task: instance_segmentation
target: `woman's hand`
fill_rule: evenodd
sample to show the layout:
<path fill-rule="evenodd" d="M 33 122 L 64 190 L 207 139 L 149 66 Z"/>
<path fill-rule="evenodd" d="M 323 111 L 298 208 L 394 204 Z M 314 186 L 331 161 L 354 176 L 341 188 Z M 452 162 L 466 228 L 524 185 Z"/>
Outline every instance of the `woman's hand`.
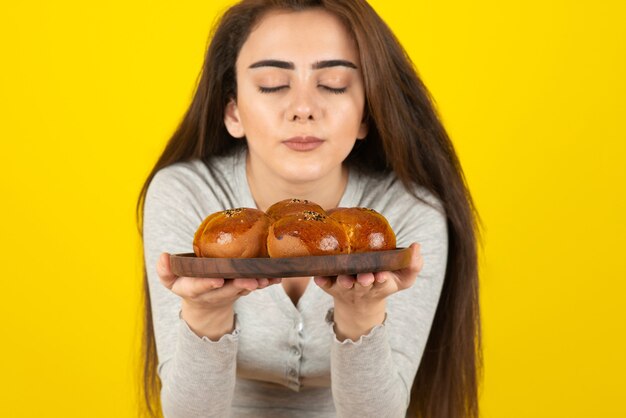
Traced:
<path fill-rule="evenodd" d="M 335 332 L 338 339 L 342 340 L 348 338 L 355 340 L 362 335 L 366 334 L 375 326 L 382 323 L 385 317 L 385 299 L 392 294 L 410 287 L 415 283 L 417 276 L 423 267 L 423 259 L 420 253 L 420 245 L 414 242 L 411 246 L 411 261 L 408 267 L 393 272 L 389 271 L 373 273 L 361 273 L 356 276 L 340 275 L 334 280 L 329 277 L 315 277 L 315 283 L 334 298 L 334 312 Z"/>
<path fill-rule="evenodd" d="M 233 307 L 234 303 L 239 297 L 244 296 L 255 290 L 264 288 L 281 282 L 279 278 L 271 279 L 264 278 L 256 279 L 242 278 L 230 280 L 226 280 L 222 278 L 208 278 L 180 277 L 173 274 L 170 265 L 170 254 L 162 253 L 157 264 L 157 272 L 161 283 L 174 293 L 182 298 L 181 311 L 182 317 L 196 334 L 200 336 L 205 336 L 214 341 L 218 340 L 222 336 L 232 331 L 234 327 L 234 316 Z"/>

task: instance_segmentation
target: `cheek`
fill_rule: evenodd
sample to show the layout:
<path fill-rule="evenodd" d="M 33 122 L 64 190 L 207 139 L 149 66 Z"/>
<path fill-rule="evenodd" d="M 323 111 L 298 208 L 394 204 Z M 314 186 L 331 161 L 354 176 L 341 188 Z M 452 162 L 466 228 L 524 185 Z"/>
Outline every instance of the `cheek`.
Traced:
<path fill-rule="evenodd" d="M 270 131 L 273 123 L 276 117 L 276 111 L 273 107 L 266 104 L 257 104 L 257 106 L 250 107 L 246 106 L 240 107 L 240 114 L 242 123 L 246 129 L 247 134 L 256 133 L 261 134 Z"/>
<path fill-rule="evenodd" d="M 345 103 L 335 112 L 328 114 L 335 119 L 335 122 L 342 131 L 351 133 L 357 132 L 361 124 L 363 117 L 363 102 L 355 99 L 353 99 Z"/>
<path fill-rule="evenodd" d="M 258 87 L 250 83 L 243 83 L 239 88 L 237 96 L 238 107 L 242 124 L 247 128 L 247 133 L 268 130 L 267 126 L 275 121 L 279 103 L 272 99 L 271 95 L 265 96 L 258 92 Z"/>

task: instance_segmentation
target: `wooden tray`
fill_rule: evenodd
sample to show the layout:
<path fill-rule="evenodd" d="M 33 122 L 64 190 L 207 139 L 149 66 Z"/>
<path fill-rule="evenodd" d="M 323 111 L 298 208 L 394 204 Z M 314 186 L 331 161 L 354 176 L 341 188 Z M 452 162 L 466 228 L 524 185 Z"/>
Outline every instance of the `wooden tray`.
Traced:
<path fill-rule="evenodd" d="M 308 276 L 335 276 L 339 274 L 353 274 L 365 272 L 392 271 L 407 267 L 410 263 L 410 248 L 399 248 L 394 250 L 359 253 L 344 255 L 316 256 L 281 258 L 205 258 L 197 257 L 192 253 L 171 255 L 170 260 L 172 272 L 178 276 L 193 277 L 234 278 L 269 278 L 278 277 L 282 278 Z"/>

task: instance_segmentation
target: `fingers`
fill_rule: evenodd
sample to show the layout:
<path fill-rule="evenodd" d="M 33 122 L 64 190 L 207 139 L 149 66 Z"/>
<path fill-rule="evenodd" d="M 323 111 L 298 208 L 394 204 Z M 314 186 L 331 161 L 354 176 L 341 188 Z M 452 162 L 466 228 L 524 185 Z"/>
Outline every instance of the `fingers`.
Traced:
<path fill-rule="evenodd" d="M 238 297 L 245 296 L 251 293 L 252 292 L 251 290 L 243 289 L 239 289 L 236 293 L 236 294 Z"/>
<path fill-rule="evenodd" d="M 412 251 L 410 264 L 407 268 L 412 274 L 416 275 L 422 270 L 423 266 L 423 258 L 421 254 L 421 245 L 417 243 L 411 243 L 410 247 Z"/>
<path fill-rule="evenodd" d="M 172 290 L 179 277 L 173 274 L 171 270 L 170 259 L 170 254 L 166 253 L 162 253 L 159 258 L 157 264 L 157 273 L 162 284 L 169 289 Z M 223 286 L 224 282 L 224 279 L 218 278 L 188 278 L 186 287 L 189 292 L 193 294 L 198 294 L 203 292 L 209 290 Z"/>
<path fill-rule="evenodd" d="M 336 280 L 336 284 L 340 287 L 346 289 L 351 289 L 354 287 L 354 283 L 355 281 L 353 276 L 345 275 L 338 275 Z"/>
<path fill-rule="evenodd" d="M 418 272 L 418 273 L 423 269 L 424 265 L 424 259 L 421 255 L 421 252 L 419 255 Z"/>
<path fill-rule="evenodd" d="M 361 273 L 356 276 L 348 275 L 339 275 L 335 278 L 330 276 L 315 276 L 314 281 L 317 285 L 323 288 L 328 289 L 335 284 L 344 289 L 358 289 L 354 286 L 359 284 L 359 287 L 367 288 L 378 283 L 384 283 L 388 278 L 388 272 L 382 272 L 380 273 Z"/>
<path fill-rule="evenodd" d="M 382 271 L 384 272 L 378 272 L 374 273 L 375 283 L 376 284 L 382 284 L 393 278 L 391 273 L 386 271 Z"/>
<path fill-rule="evenodd" d="M 195 300 L 210 292 L 213 292 L 217 289 L 224 287 L 225 283 L 224 279 L 220 279 L 212 278 L 208 279 L 204 278 L 188 277 L 179 277 L 173 284 L 170 290 L 179 296 L 186 299 Z"/>
<path fill-rule="evenodd" d="M 367 287 L 371 285 L 375 282 L 375 277 L 373 273 L 362 273 L 357 275 L 356 279 L 356 283 L 357 283 L 363 287 Z"/>
<path fill-rule="evenodd" d="M 262 289 L 268 287 L 272 285 L 281 283 L 283 279 L 279 278 L 259 278 L 261 279 L 257 279 L 258 283 L 258 288 L 256 289 Z"/>
<path fill-rule="evenodd" d="M 327 276 L 315 276 L 314 278 L 314 282 L 320 287 L 324 289 L 327 289 L 331 287 L 333 283 L 332 278 L 333 277 Z"/>
<path fill-rule="evenodd" d="M 362 288 L 368 288 L 376 283 L 376 277 L 374 273 L 360 273 L 355 276 L 351 275 L 338 275 L 333 283 L 337 286 L 343 289 L 354 289 L 356 292 Z M 315 278 L 315 283 L 324 288 L 330 288 L 333 284 L 331 277 L 321 276 Z"/>
<path fill-rule="evenodd" d="M 386 271 L 371 273 L 360 273 L 356 275 L 339 275 L 335 278 L 327 276 L 319 276 L 314 279 L 315 283 L 329 294 L 335 298 L 344 298 L 354 300 L 361 298 L 379 299 L 384 298 L 396 292 L 412 286 L 424 265 L 424 260 L 421 254 L 421 245 L 417 243 L 413 243 L 409 246 L 411 251 L 409 264 L 407 267 L 394 271 Z"/>
<path fill-rule="evenodd" d="M 268 282 L 267 279 L 263 279 L 241 278 L 237 278 L 232 280 L 232 286 L 236 289 L 251 290 L 249 291 L 255 290 L 261 286 L 261 281 L 264 281 L 266 287 Z"/>
<path fill-rule="evenodd" d="M 391 272 L 384 272 L 388 279 L 392 279 L 391 281 L 396 283 L 397 290 L 402 290 L 412 286 L 415 282 L 424 265 L 424 261 L 420 251 L 421 249 L 421 245 L 416 243 L 412 243 L 409 248 L 411 249 L 411 257 L 409 265 L 407 267 Z"/>
<path fill-rule="evenodd" d="M 192 299 L 199 299 L 210 292 L 221 291 L 214 294 L 215 298 L 230 298 L 247 295 L 253 290 L 266 288 L 271 285 L 281 283 L 281 278 L 240 278 L 226 281 L 224 278 L 213 278 L 179 277 L 172 273 L 170 262 L 170 254 L 166 253 L 162 253 L 158 259 L 156 267 L 160 282 L 167 288 L 180 297 Z"/>
<path fill-rule="evenodd" d="M 237 278 L 232 280 L 232 284 L 234 288 L 238 289 L 242 289 L 250 291 L 265 288 L 271 285 L 277 284 L 281 283 L 282 279 L 280 278 Z"/>
<path fill-rule="evenodd" d="M 360 273 L 355 276 L 351 275 L 341 275 L 337 276 L 337 284 L 342 287 L 346 289 L 353 289 L 358 290 L 359 286 L 365 288 L 369 287 L 375 283 L 375 277 L 374 273 Z M 354 286 L 358 285 L 358 288 Z"/>
<path fill-rule="evenodd" d="M 170 254 L 166 253 L 162 253 L 159 258 L 157 264 L 157 273 L 162 284 L 166 287 L 171 290 L 174 283 L 178 277 L 171 272 L 170 265 Z"/>
<path fill-rule="evenodd" d="M 220 278 L 200 278 L 190 277 L 186 279 L 184 288 L 186 289 L 185 293 L 193 297 L 197 297 L 203 294 L 216 289 L 223 287 L 225 283 L 225 280 Z"/>

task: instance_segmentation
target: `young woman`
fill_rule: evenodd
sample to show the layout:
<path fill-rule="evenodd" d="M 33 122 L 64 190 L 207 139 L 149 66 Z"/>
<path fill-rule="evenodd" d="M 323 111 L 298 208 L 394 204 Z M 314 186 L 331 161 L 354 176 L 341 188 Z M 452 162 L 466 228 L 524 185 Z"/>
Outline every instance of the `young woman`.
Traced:
<path fill-rule="evenodd" d="M 175 417 L 476 417 L 480 356 L 477 256 L 477 218 L 457 157 L 427 92 L 391 31 L 364 0 L 244 0 L 227 11 L 213 34 L 195 96 L 186 115 L 143 186 L 138 205 L 145 252 L 145 393 L 149 413 Z M 411 266 L 396 272 L 365 273 L 354 276 L 230 280 L 177 277 L 170 271 L 169 254 L 189 252 L 195 231 L 206 215 L 226 208 L 255 207 L 264 210 L 277 201 L 292 197 L 311 200 L 328 209 L 339 206 L 372 208 L 385 215 L 396 233 L 398 247 L 412 247 Z"/>

